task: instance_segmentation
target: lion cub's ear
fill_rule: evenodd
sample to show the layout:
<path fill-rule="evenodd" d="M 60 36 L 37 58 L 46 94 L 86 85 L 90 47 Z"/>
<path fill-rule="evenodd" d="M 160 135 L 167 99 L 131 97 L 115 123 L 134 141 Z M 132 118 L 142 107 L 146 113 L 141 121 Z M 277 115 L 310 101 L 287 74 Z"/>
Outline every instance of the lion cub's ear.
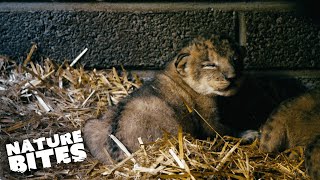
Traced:
<path fill-rule="evenodd" d="M 185 70 L 188 59 L 187 57 L 191 55 L 188 53 L 179 53 L 176 58 L 175 62 L 175 66 L 177 71 L 180 75 L 185 76 L 186 74 Z"/>

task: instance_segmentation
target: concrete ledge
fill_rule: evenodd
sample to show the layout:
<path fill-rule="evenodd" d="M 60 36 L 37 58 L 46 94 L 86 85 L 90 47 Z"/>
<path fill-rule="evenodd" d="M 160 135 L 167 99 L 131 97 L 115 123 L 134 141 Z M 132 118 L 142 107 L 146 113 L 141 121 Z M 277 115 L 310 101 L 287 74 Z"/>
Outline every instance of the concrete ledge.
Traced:
<path fill-rule="evenodd" d="M 284 70 L 260 70 L 258 71 L 251 70 L 247 71 L 244 71 L 244 75 L 246 75 L 258 77 L 280 78 L 297 78 L 318 79 L 320 80 L 320 71 L 318 70 L 300 70 L 296 71 Z M 159 73 L 159 70 L 130 70 L 131 73 L 134 73 L 138 75 L 143 78 L 152 78 L 156 75 L 155 74 Z"/>
<path fill-rule="evenodd" d="M 284 70 L 270 71 L 272 70 L 263 71 L 244 71 L 244 75 L 249 79 L 250 83 L 256 84 L 270 88 L 277 91 L 277 86 L 273 87 L 274 83 L 279 84 L 278 86 L 282 86 L 282 89 L 286 89 L 288 93 L 293 89 L 311 89 L 320 88 L 320 71 L 314 70 L 306 70 L 292 71 Z M 160 71 L 156 70 L 129 70 L 130 73 L 136 74 L 145 81 L 148 81 L 154 78 L 154 76 Z"/>
<path fill-rule="evenodd" d="M 295 6 L 293 3 L 283 2 L 254 2 L 248 3 L 244 2 L 226 3 L 205 3 L 179 2 L 153 3 L 155 2 L 147 3 L 107 3 L 103 2 L 79 3 L 38 3 L 0 3 L 0 12 L 17 11 L 44 11 L 48 10 L 53 11 L 93 11 L 116 12 L 133 12 L 137 11 L 137 13 L 146 12 L 170 12 L 185 11 L 204 10 L 208 9 L 226 11 L 288 11 L 292 11 Z"/>
<path fill-rule="evenodd" d="M 320 81 L 320 71 L 318 70 L 299 70 L 295 71 L 285 70 L 264 70 L 254 71 L 250 70 L 252 71 L 247 71 L 243 72 L 247 75 L 250 75 L 258 77 L 267 77 L 286 78 L 295 78 L 297 77 L 302 78 L 315 79 L 319 79 Z"/>

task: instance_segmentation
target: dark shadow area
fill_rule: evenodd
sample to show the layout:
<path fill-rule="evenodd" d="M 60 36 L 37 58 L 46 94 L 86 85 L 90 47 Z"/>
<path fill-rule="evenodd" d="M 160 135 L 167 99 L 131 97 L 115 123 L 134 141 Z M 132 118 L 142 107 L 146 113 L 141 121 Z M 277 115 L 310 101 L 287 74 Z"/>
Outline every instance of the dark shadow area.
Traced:
<path fill-rule="evenodd" d="M 266 120 L 270 114 L 281 102 L 285 100 L 296 96 L 306 91 L 306 89 L 299 81 L 295 79 L 285 78 L 276 78 L 264 77 L 258 78 L 252 77 L 248 77 L 244 82 L 243 86 L 237 94 L 237 95 L 230 97 L 219 97 L 218 101 L 220 109 L 221 117 L 223 117 L 221 121 L 225 124 L 229 126 L 237 132 L 249 129 L 258 129 Z"/>
<path fill-rule="evenodd" d="M 120 2 L 132 3 L 137 2 L 143 3 L 156 2 L 168 2 L 166 3 L 175 2 L 195 2 L 193 3 L 202 2 L 258 2 L 256 1 L 263 2 L 267 2 L 271 0 L 268 0 L 228 0 L 0 0 L 0 2 L 115 2 L 113 3 Z"/>
<path fill-rule="evenodd" d="M 319 26 L 320 22 L 320 15 L 319 6 L 317 5 L 317 1 L 311 0 L 289 0 L 289 2 L 295 2 L 297 7 L 297 11 L 298 15 L 302 16 L 306 16 L 312 19 L 314 23 L 318 24 Z"/>

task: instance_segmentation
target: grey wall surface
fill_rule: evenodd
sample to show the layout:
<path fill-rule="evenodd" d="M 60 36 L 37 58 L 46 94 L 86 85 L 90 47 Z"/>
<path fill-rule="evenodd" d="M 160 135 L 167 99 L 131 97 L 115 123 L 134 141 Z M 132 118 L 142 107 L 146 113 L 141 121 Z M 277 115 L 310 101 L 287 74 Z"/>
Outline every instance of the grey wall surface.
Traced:
<path fill-rule="evenodd" d="M 291 68 L 319 68 L 320 64 L 317 60 L 320 54 L 318 50 L 320 45 L 319 28 L 306 18 L 296 16 L 290 4 L 268 3 L 202 3 L 198 4 L 188 3 L 151 3 L 141 4 L 137 3 L 131 4 L 121 3 L 117 4 L 109 3 L 0 3 L 0 43 L 0 53 L 16 58 L 23 58 L 33 42 L 39 45 L 39 53 L 60 62 L 73 59 L 86 47 L 90 50 L 81 61 L 89 67 L 105 68 L 120 65 L 137 68 L 162 68 L 166 62 L 170 60 L 181 47 L 185 41 L 199 34 L 226 34 L 236 39 L 240 36 L 245 36 L 248 55 L 246 62 L 246 69 Z M 246 26 L 245 32 L 239 35 L 239 26 Z M 238 20 L 239 13 L 244 13 L 244 22 Z"/>
<path fill-rule="evenodd" d="M 71 4 L 64 4 L 69 9 L 50 9 L 50 7 L 44 9 L 10 10 L 0 12 L 1 33 L 0 40 L 0 54 L 4 54 L 15 57 L 24 57 L 33 42 L 39 45 L 39 52 L 43 55 L 60 62 L 66 59 L 72 60 L 86 47 L 90 50 L 82 60 L 88 67 L 93 67 L 106 68 L 122 64 L 127 67 L 142 68 L 140 67 L 160 68 L 175 55 L 176 51 L 182 47 L 183 42 L 202 33 L 212 34 L 210 33 L 226 34 L 231 37 L 235 37 L 235 14 L 231 11 L 227 11 L 213 10 L 208 7 L 204 9 L 178 10 L 171 10 L 161 13 L 161 9 L 150 12 L 136 9 L 121 11 L 121 7 L 126 5 L 113 6 L 109 8 L 95 10 L 95 7 L 87 6 L 80 7 L 85 9 L 73 9 Z M 114 12 L 115 8 L 119 8 L 120 10 Z M 25 6 L 21 5 L 21 9 Z"/>
<path fill-rule="evenodd" d="M 294 4 L 275 2 L 269 2 L 189 3 L 111 3 L 6 3 L 0 3 L 0 54 L 9 56 L 20 61 L 24 60 L 33 42 L 38 45 L 38 50 L 34 59 L 41 57 L 48 57 L 58 62 L 71 61 L 85 48 L 89 49 L 81 60 L 82 64 L 89 68 L 108 68 L 115 66 L 123 65 L 128 68 L 143 70 L 144 69 L 160 69 L 164 67 L 165 63 L 171 60 L 184 43 L 199 34 L 225 34 L 240 42 L 247 50 L 247 57 L 245 61 L 245 70 L 320 70 L 320 27 L 310 19 L 296 14 Z M 314 75 L 319 72 L 309 72 L 303 71 L 303 75 L 310 73 Z"/>
<path fill-rule="evenodd" d="M 307 18 L 297 16 L 291 12 L 253 12 L 251 13 L 247 12 L 246 14 L 247 36 L 247 43 L 248 57 L 246 65 L 249 68 L 266 68 L 297 69 L 311 69 L 320 68 L 320 28 Z"/>

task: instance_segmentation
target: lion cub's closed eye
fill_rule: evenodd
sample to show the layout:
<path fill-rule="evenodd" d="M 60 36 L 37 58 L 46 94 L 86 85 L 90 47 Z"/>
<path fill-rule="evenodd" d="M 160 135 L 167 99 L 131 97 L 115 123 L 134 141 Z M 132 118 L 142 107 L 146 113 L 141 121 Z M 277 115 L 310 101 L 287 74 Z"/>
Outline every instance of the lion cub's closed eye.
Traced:
<path fill-rule="evenodd" d="M 202 63 L 202 67 L 203 69 L 216 70 L 217 69 L 217 65 L 213 62 L 209 61 L 204 62 Z"/>

